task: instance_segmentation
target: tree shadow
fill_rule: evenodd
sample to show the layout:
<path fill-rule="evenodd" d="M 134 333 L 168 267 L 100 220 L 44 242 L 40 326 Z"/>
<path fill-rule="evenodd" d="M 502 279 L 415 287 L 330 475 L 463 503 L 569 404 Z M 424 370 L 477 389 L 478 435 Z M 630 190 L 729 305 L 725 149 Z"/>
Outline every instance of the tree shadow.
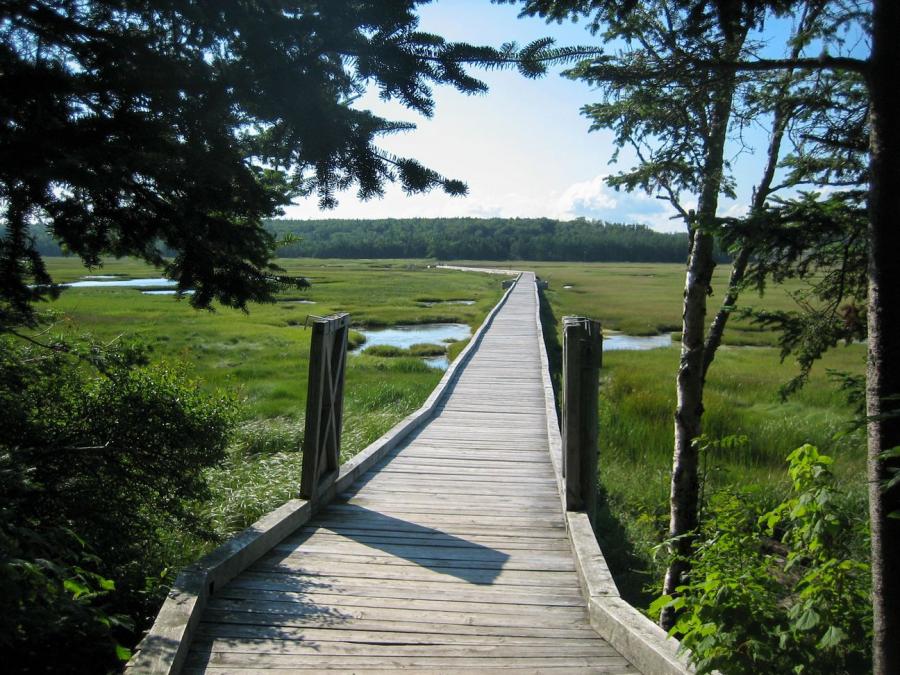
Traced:
<path fill-rule="evenodd" d="M 610 510 L 608 494 L 598 480 L 598 505 L 594 529 L 595 535 L 622 599 L 635 607 L 647 607 L 659 595 L 646 588 L 652 576 L 644 558 L 638 555 L 624 525 Z"/>
<path fill-rule="evenodd" d="M 369 508 L 342 500 L 334 503 L 320 513 L 316 522 L 369 549 L 374 548 L 396 558 L 400 558 L 417 566 L 476 585 L 490 585 L 497 579 L 509 558 L 508 554 L 411 520 L 394 517 Z M 298 545 L 314 534 L 310 532 Z M 358 486 L 357 490 L 366 484 L 363 480 Z M 368 552 L 370 556 L 378 553 Z M 365 555 L 363 548 L 360 555 Z"/>
<path fill-rule="evenodd" d="M 550 373 L 557 413 L 557 418 L 561 419 L 560 401 L 561 397 L 560 393 L 563 349 L 559 337 L 558 328 L 558 321 L 548 300 L 543 291 L 538 291 L 541 323 L 544 342 L 548 358 Z"/>

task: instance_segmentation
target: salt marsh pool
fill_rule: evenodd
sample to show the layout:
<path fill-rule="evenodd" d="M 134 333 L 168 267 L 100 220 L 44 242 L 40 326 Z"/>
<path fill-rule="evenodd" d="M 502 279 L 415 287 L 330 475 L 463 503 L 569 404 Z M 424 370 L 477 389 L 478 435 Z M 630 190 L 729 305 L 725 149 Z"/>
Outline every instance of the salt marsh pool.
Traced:
<path fill-rule="evenodd" d="M 471 329 L 467 324 L 451 323 L 433 323 L 435 324 L 401 325 L 378 329 L 366 329 L 357 331 L 365 336 L 364 348 L 383 345 L 406 349 L 416 344 L 438 344 L 452 341 L 468 339 L 471 335 Z"/>
<path fill-rule="evenodd" d="M 636 336 L 619 333 L 612 332 L 604 334 L 603 343 L 603 351 L 632 350 L 641 351 L 668 347 L 673 344 L 672 333 L 648 336 Z"/>

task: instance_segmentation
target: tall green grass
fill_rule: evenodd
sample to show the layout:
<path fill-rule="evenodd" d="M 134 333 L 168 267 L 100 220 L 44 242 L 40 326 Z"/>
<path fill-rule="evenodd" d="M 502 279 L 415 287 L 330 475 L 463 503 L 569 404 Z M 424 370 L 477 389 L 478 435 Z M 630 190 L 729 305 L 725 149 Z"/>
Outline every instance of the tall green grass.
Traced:
<path fill-rule="evenodd" d="M 849 431 L 853 412 L 828 375 L 829 369 L 860 374 L 864 369 L 865 348 L 861 344 L 835 348 L 816 366 L 806 387 L 787 401 L 782 400 L 778 389 L 798 372 L 791 358 L 781 362 L 775 333 L 762 331 L 746 322 L 732 320 L 710 371 L 705 394 L 704 434 L 711 440 L 746 435 L 746 442 L 716 447 L 713 443 L 703 452 L 702 477 L 704 496 L 726 487 L 750 491 L 773 508 L 788 492 L 785 457 L 793 450 L 808 441 L 836 459 L 834 468 L 839 484 L 851 500 L 865 504 L 865 439 L 860 431 Z M 601 377 L 598 480 L 603 498 L 597 534 L 623 595 L 635 604 L 645 607 L 661 584 L 665 561 L 655 552 L 667 533 L 679 345 L 648 351 L 612 351 L 604 353 Z M 667 264 L 590 264 L 513 262 L 517 269 L 533 269 L 551 284 L 542 299 L 542 320 L 555 383 L 559 381 L 562 316 L 581 315 L 599 319 L 605 328 L 638 335 L 680 330 L 684 266 Z M 764 297 L 746 293 L 740 303 L 790 310 L 796 285 L 770 288 Z M 729 269 L 720 265 L 714 277 L 714 294 L 710 299 L 710 316 L 726 286 Z"/>
<path fill-rule="evenodd" d="M 416 261 L 333 261 L 292 259 L 280 261 L 288 273 L 308 276 L 313 284 L 309 290 L 284 292 L 272 304 L 254 305 L 245 313 L 222 307 L 199 312 L 172 296 L 147 296 L 131 288 L 99 288 L 69 289 L 47 307 L 58 317 L 51 331 L 76 334 L 89 333 L 106 340 L 139 339 L 152 345 L 154 360 L 182 362 L 208 390 L 224 389 L 238 393 L 244 415 L 224 463 L 207 473 L 213 498 L 194 507 L 211 518 L 214 541 L 247 526 L 268 511 L 295 496 L 300 477 L 310 335 L 307 316 L 349 312 L 354 327 L 446 321 L 468 323 L 474 330 L 501 295 L 500 280 L 486 275 L 440 270 Z M 341 461 L 349 459 L 421 405 L 443 375 L 416 358 L 429 349 L 421 348 L 393 358 L 353 353 L 347 359 Z M 189 561 L 209 549 L 210 541 L 193 540 L 172 532 L 171 555 L 174 566 Z M 159 276 L 159 271 L 133 260 L 111 260 L 90 273 L 117 274 L 135 278 Z M 48 258 L 48 267 L 57 282 L 73 281 L 88 273 L 75 258 Z M 425 307 L 418 303 L 422 297 L 438 300 L 471 299 L 475 304 Z M 351 346 L 362 345 L 362 334 L 351 330 Z M 464 343 L 454 343 L 448 357 L 455 358 Z"/>

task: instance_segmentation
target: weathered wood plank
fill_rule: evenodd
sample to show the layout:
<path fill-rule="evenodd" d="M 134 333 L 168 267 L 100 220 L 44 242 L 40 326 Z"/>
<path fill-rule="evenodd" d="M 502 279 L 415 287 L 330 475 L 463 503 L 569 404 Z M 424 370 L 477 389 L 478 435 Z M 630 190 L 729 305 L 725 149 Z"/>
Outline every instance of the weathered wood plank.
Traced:
<path fill-rule="evenodd" d="M 262 623 L 260 615 L 244 612 L 231 612 L 208 609 L 203 618 L 209 623 L 227 623 L 245 625 L 259 625 L 263 623 L 269 626 L 299 628 L 304 627 L 313 628 L 331 626 L 345 630 L 384 631 L 415 633 L 442 633 L 446 636 L 457 635 L 480 635 L 534 637 L 596 637 L 596 633 L 589 626 L 581 627 L 507 626 L 473 625 L 462 623 L 445 623 L 424 621 L 410 622 L 377 619 L 373 620 L 342 617 L 330 622 L 326 616 L 314 617 L 295 617 L 270 614 Z"/>
<path fill-rule="evenodd" d="M 218 599 L 261 601 L 295 604 L 327 605 L 334 607 L 372 607 L 414 610 L 454 612 L 472 612 L 482 614 L 503 614 L 514 613 L 521 616 L 542 615 L 551 615 L 562 621 L 567 617 L 581 619 L 586 617 L 585 608 L 578 603 L 547 605 L 539 603 L 504 603 L 501 599 L 496 602 L 486 602 L 464 601 L 453 598 L 443 598 L 439 600 L 402 597 L 383 597 L 379 595 L 355 595 L 349 590 L 339 593 L 330 594 L 322 593 L 296 593 L 270 590 L 252 589 L 229 585 L 218 594 Z"/>
<path fill-rule="evenodd" d="M 487 635 L 466 635 L 456 634 L 394 631 L 386 630 L 376 631 L 356 630 L 333 627 L 296 628 L 292 627 L 234 624 L 201 623 L 197 630 L 198 637 L 208 640 L 216 639 L 271 640 L 316 643 L 342 643 L 425 645 L 547 645 L 566 646 L 596 643 L 596 635 L 588 632 L 580 637 Z"/>
<path fill-rule="evenodd" d="M 270 654 L 214 653 L 206 654 L 197 651 L 190 656 L 188 666 L 212 664 L 228 667 L 242 667 L 295 668 L 300 664 L 307 669 L 337 669 L 344 670 L 373 665 L 370 656 L 321 656 L 309 655 L 300 660 L 292 655 Z M 627 666 L 627 662 L 620 656 L 573 656 L 565 655 L 556 657 L 509 658 L 503 659 L 503 665 L 508 668 L 527 667 L 579 666 L 584 667 L 620 667 Z M 490 665 L 492 660 L 483 657 L 419 656 L 392 656 L 383 659 L 394 668 L 419 667 L 441 668 L 445 667 L 474 668 Z"/>
<path fill-rule="evenodd" d="M 340 480 L 329 505 L 209 599 L 185 672 L 238 673 L 334 671 L 487 672 L 572 672 L 635 673 L 629 663 L 593 631 L 573 559 L 548 439 L 547 407 L 533 281 L 531 277 L 510 292 L 467 357 L 466 366 L 452 371 L 449 394 L 433 404 L 433 418 L 410 434 Z"/>
<path fill-rule="evenodd" d="M 457 644 L 435 645 L 376 644 L 329 642 L 313 642 L 263 639 L 255 640 L 243 640 L 224 638 L 197 640 L 197 652 L 221 653 L 286 654 L 290 655 L 391 657 L 396 656 L 457 657 L 478 657 L 486 659 L 544 657 L 560 657 L 559 647 L 545 644 L 489 645 Z M 619 656 L 612 648 L 594 641 L 569 644 L 565 654 L 573 656 Z"/>
<path fill-rule="evenodd" d="M 332 577 L 315 579 L 293 579 L 289 576 L 257 573 L 247 573 L 229 584 L 229 589 L 238 588 L 259 591 L 272 591 L 284 593 L 340 595 L 367 597 L 411 598 L 446 601 L 448 597 L 448 588 L 445 584 L 432 582 L 388 581 L 373 585 L 366 579 Z M 452 599 L 456 601 L 482 602 L 493 604 L 542 604 L 548 607 L 557 606 L 584 606 L 583 598 L 579 588 L 555 588 L 543 590 L 539 587 L 467 587 L 460 586 L 453 589 Z"/>
<path fill-rule="evenodd" d="M 225 598 L 217 598 L 210 601 L 206 612 L 211 618 L 221 614 L 252 615 L 251 620 L 264 622 L 305 621 L 338 625 L 348 621 L 389 621 L 411 623 L 422 622 L 424 612 L 416 609 L 373 607 L 263 601 Z M 591 629 L 587 613 L 562 617 L 552 614 L 542 615 L 514 612 L 502 613 L 454 612 L 432 610 L 427 612 L 428 623 L 450 626 L 466 626 L 530 628 L 555 628 L 562 623 L 570 629 L 575 628 Z"/>

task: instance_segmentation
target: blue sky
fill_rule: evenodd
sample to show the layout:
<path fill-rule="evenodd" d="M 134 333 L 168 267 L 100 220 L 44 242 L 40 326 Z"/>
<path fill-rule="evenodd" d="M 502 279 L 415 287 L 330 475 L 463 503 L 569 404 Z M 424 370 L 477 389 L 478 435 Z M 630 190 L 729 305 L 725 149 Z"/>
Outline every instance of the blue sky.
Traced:
<path fill-rule="evenodd" d="M 337 209 L 321 212 L 314 198 L 302 200 L 285 211 L 292 218 L 489 217 L 546 217 L 569 219 L 581 216 L 615 222 L 643 223 L 662 231 L 683 230 L 682 222 L 670 219 L 673 213 L 666 203 L 644 194 L 618 192 L 605 185 L 602 177 L 617 170 L 608 163 L 614 149 L 610 131 L 589 132 L 589 121 L 579 113 L 581 106 L 595 99 L 588 85 L 561 78 L 558 68 L 540 80 L 527 80 L 514 71 L 473 72 L 491 87 L 487 95 L 467 96 L 447 87 L 435 88 L 435 116 L 426 119 L 399 105 L 381 101 L 373 91 L 356 103 L 390 119 L 415 122 L 417 130 L 384 138 L 380 145 L 389 152 L 413 158 L 449 177 L 462 179 L 469 185 L 468 197 L 452 197 L 436 192 L 408 197 L 397 186 L 387 186 L 385 197 L 360 203 L 352 190 L 342 194 Z M 522 45 L 540 37 L 553 36 L 559 45 L 598 44 L 581 24 L 546 24 L 541 19 L 517 18 L 518 6 L 489 4 L 488 0 L 440 0 L 422 7 L 420 28 L 451 40 L 498 46 L 512 40 Z M 731 152 L 739 187 L 737 201 L 723 200 L 719 213 L 738 214 L 749 200 L 766 134 L 757 128 L 744 139 L 760 145 L 758 154 Z M 626 169 L 634 158 L 623 150 L 618 166 Z M 692 206 L 693 200 L 686 196 L 685 203 Z"/>

